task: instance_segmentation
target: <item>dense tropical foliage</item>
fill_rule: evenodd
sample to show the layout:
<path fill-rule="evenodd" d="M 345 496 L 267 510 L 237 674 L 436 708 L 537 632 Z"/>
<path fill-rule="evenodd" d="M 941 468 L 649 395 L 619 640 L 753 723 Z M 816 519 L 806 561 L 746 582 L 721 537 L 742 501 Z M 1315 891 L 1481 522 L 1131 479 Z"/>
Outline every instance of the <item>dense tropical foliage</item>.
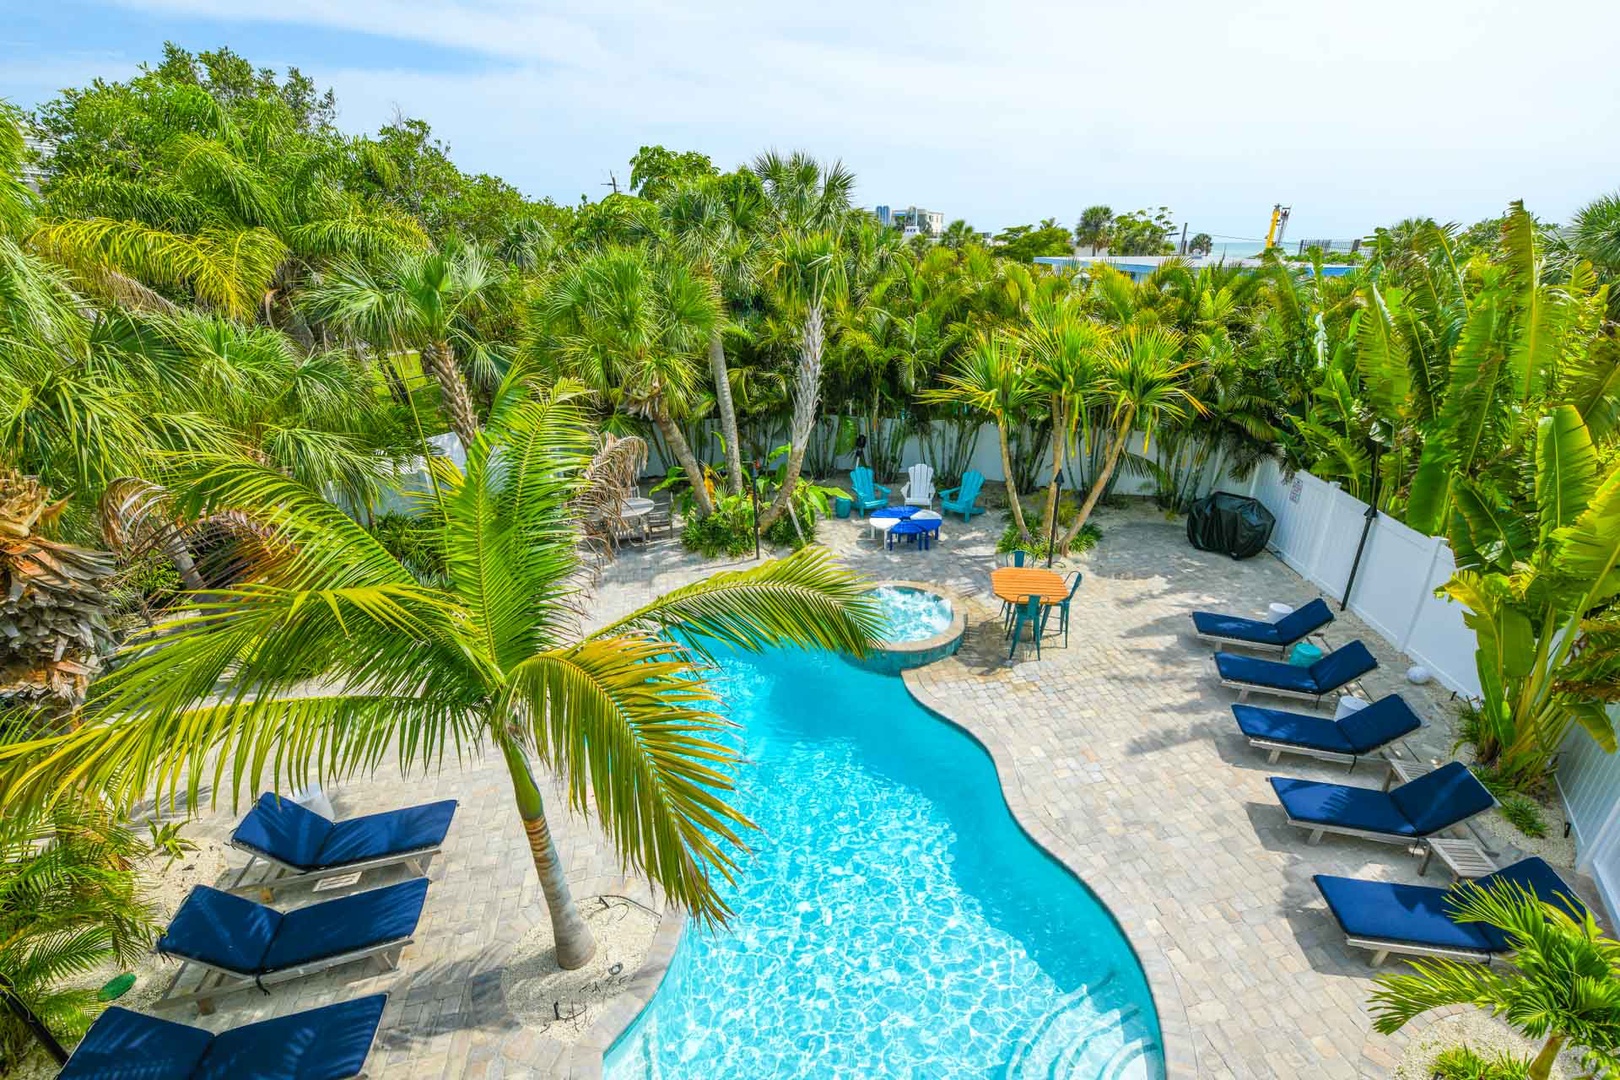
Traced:
<path fill-rule="evenodd" d="M 334 99 L 296 71 L 277 76 L 232 53 L 168 50 L 136 78 L 68 90 L 30 115 L 0 107 L 0 466 L 14 495 L 0 550 L 17 576 L 37 552 L 112 552 L 62 589 L 113 617 L 122 655 L 98 638 L 38 649 L 76 665 L 49 706 L 5 692 L 7 794 L 30 799 L 89 783 L 116 806 L 156 783 L 197 790 L 205 757 L 227 742 L 261 748 L 281 771 L 265 781 L 374 766 L 393 735 L 408 769 L 472 743 L 503 755 L 568 960 L 590 952 L 555 866 L 532 769 L 557 768 L 574 802 L 593 805 L 626 858 L 702 917 L 725 917 L 712 887 L 747 825 L 723 801 L 732 757 L 719 741 L 696 654 L 660 632 L 681 626 L 749 647 L 786 639 L 860 649 L 871 619 L 817 549 L 663 601 L 594 635 L 567 617 L 651 446 L 692 549 L 717 554 L 806 545 L 841 473 L 859 460 L 893 483 L 915 445 L 951 488 L 991 437 L 1000 474 L 982 496 L 1006 509 L 1007 545 L 1034 548 L 1051 523 L 1060 550 L 1095 541 L 1094 515 L 1123 475 L 1148 476 L 1171 512 L 1268 457 L 1335 482 L 1417 530 L 1449 538 L 1459 571 L 1447 588 L 1477 630 L 1483 699 L 1470 738 L 1504 783 L 1534 785 L 1573 726 L 1614 745 L 1604 706 L 1620 698 L 1620 570 L 1619 195 L 1596 199 L 1563 230 L 1517 206 L 1468 228 L 1415 218 L 1379 229 L 1348 274 L 1272 254 L 1245 266 L 1166 259 L 1139 280 L 1102 264 L 1055 270 L 1032 259 L 1099 251 L 1145 255 L 1173 251 L 1169 211 L 1083 208 L 1071 230 L 1052 218 L 986 235 L 964 220 L 912 240 L 853 205 L 855 176 L 839 163 L 774 151 L 727 171 L 699 152 L 641 147 L 625 191 L 563 207 L 458 169 L 424 123 L 404 118 L 366 136 L 337 129 Z M 207 700 L 218 679 L 236 688 L 227 704 Z M 293 694 L 316 673 L 329 694 Z M 0 653 L 7 677 L 29 666 Z"/>

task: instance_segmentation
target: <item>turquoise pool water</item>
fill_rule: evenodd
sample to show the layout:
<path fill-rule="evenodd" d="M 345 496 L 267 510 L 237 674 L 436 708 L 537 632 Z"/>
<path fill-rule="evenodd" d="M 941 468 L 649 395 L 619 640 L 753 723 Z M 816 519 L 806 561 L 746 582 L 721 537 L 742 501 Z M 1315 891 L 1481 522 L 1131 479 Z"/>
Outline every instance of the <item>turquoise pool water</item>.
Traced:
<path fill-rule="evenodd" d="M 879 604 L 885 624 L 884 639 L 893 642 L 921 641 L 944 633 L 952 622 L 951 602 L 938 594 L 907 587 L 881 586 L 871 591 Z"/>
<path fill-rule="evenodd" d="M 736 884 L 724 889 L 736 916 L 725 931 L 689 930 L 658 993 L 606 1058 L 607 1080 L 738 1080 L 742 1078 L 905 1078 L 909 1080 L 1159 1078 L 1158 1028 L 1144 976 L 1109 913 L 1077 879 L 1032 844 L 1010 817 L 987 753 L 964 732 L 918 707 L 898 678 L 864 672 L 831 655 L 784 652 L 723 662 L 722 691 L 751 765 L 742 771 L 738 799 L 760 828 Z"/>

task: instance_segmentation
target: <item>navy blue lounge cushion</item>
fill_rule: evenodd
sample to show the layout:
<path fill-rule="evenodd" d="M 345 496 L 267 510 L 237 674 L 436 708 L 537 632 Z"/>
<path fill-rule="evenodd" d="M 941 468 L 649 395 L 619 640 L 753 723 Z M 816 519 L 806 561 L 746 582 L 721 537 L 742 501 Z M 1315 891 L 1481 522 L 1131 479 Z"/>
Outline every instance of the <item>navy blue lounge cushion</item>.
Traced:
<path fill-rule="evenodd" d="M 262 961 L 283 919 L 282 914 L 267 906 L 203 885 L 198 885 L 189 894 L 156 944 L 157 951 L 199 961 L 231 972 L 252 975 L 262 972 Z"/>
<path fill-rule="evenodd" d="M 1216 665 L 1223 679 L 1315 695 L 1324 694 L 1337 689 L 1377 667 L 1377 661 L 1360 641 L 1352 641 L 1309 667 L 1300 667 L 1279 661 L 1262 659 L 1221 652 L 1214 653 Z"/>
<path fill-rule="evenodd" d="M 304 870 L 316 870 L 437 847 L 443 841 L 458 805 L 453 799 L 349 819 L 336 824 L 286 798 L 266 792 L 239 825 L 232 837 L 236 842 Z"/>
<path fill-rule="evenodd" d="M 321 848 L 334 824 L 324 817 L 274 792 L 265 792 L 239 824 L 232 837 L 235 842 L 266 853 L 287 864 L 302 868 L 317 868 Z"/>
<path fill-rule="evenodd" d="M 1282 662 L 1261 659 L 1222 652 L 1218 652 L 1213 655 L 1222 679 L 1312 694 L 1318 692 L 1309 668 L 1298 667 Z"/>
<path fill-rule="evenodd" d="M 1309 824 L 1323 824 L 1399 836 L 1418 836 L 1387 793 L 1371 789 L 1292 778 L 1270 777 L 1270 782 L 1291 819 Z"/>
<path fill-rule="evenodd" d="M 1377 660 L 1360 640 L 1350 642 L 1319 660 L 1308 668 L 1320 692 L 1324 693 L 1338 688 L 1377 668 Z"/>
<path fill-rule="evenodd" d="M 381 888 L 364 891 L 291 911 L 282 916 L 281 925 L 262 961 L 264 972 L 286 969 L 411 936 L 420 920 L 429 879 L 418 877 Z"/>
<path fill-rule="evenodd" d="M 1390 694 L 1365 708 L 1347 715 L 1336 722 L 1340 731 L 1356 752 L 1363 754 L 1382 747 L 1418 729 L 1422 721 L 1399 694 Z"/>
<path fill-rule="evenodd" d="M 1348 936 L 1485 952 L 1502 952 L 1506 946 L 1505 937 L 1495 928 L 1479 923 L 1458 923 L 1452 919 L 1448 890 L 1429 886 L 1400 884 L 1323 875 L 1313 877 L 1336 920 Z"/>
<path fill-rule="evenodd" d="M 1259 739 L 1341 754 L 1357 754 L 1338 723 L 1330 719 L 1244 704 L 1233 704 L 1232 709 L 1241 731 L 1251 739 Z"/>
<path fill-rule="evenodd" d="M 1320 874 L 1313 878 L 1337 921 L 1349 936 L 1499 953 L 1509 948 L 1506 936 L 1494 927 L 1478 923 L 1457 923 L 1453 918 L 1455 889 L 1362 880 Z M 1582 917 L 1586 911 L 1568 886 L 1544 860 L 1532 856 L 1478 880 L 1476 886 L 1484 888 L 1509 881 L 1535 894 L 1543 902 L 1555 904 L 1573 916 Z"/>
<path fill-rule="evenodd" d="M 208 1031 L 111 1006 L 98 1017 L 77 1047 L 59 1075 L 59 1080 L 170 1080 L 192 1076 L 215 1037 Z"/>
<path fill-rule="evenodd" d="M 385 995 L 378 994 L 228 1030 L 217 1037 L 194 1074 L 195 1080 L 343 1080 L 358 1075 L 363 1069 L 387 1000 Z"/>
<path fill-rule="evenodd" d="M 1289 645 L 1304 638 L 1321 627 L 1333 621 L 1332 612 L 1321 598 L 1317 598 L 1275 622 L 1259 620 L 1224 614 L 1199 611 L 1191 613 L 1196 629 L 1201 634 L 1274 646 Z"/>
<path fill-rule="evenodd" d="M 336 822 L 319 851 L 319 866 L 328 867 L 437 847 L 442 843 L 457 809 L 457 800 L 447 800 Z"/>
<path fill-rule="evenodd" d="M 1330 825 L 1396 836 L 1425 837 L 1457 824 L 1492 806 L 1494 799 L 1464 765 L 1455 761 L 1385 793 L 1367 788 L 1272 776 L 1269 780 L 1290 817 L 1300 822 Z"/>
<path fill-rule="evenodd" d="M 1399 695 L 1391 694 L 1367 707 L 1338 720 L 1245 704 L 1233 704 L 1232 709 L 1240 728 L 1248 737 L 1346 755 L 1366 755 L 1420 727 L 1420 720 Z"/>
<path fill-rule="evenodd" d="M 1493 806 L 1494 800 L 1490 793 L 1461 762 L 1453 762 L 1393 789 L 1389 795 L 1394 804 L 1413 826 L 1415 836 L 1426 836 L 1456 824 Z"/>
<path fill-rule="evenodd" d="M 159 952 L 199 961 L 244 976 L 262 975 L 410 936 L 419 920 L 429 882 L 426 878 L 415 878 L 388 886 L 307 906 L 285 914 L 255 902 L 205 886 L 195 887 L 155 946 Z"/>
<path fill-rule="evenodd" d="M 70 1080 L 346 1080 L 362 1071 L 386 1002 L 386 995 L 378 994 L 229 1030 L 217 1036 L 194 1027 L 111 1007 L 97 1019 L 59 1075 Z"/>

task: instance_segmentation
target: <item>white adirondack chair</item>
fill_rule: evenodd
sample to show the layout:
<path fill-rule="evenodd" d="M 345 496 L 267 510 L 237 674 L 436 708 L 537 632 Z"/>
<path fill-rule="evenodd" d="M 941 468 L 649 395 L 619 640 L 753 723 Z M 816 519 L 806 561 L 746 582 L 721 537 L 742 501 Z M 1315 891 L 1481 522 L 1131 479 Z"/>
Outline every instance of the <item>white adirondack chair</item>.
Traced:
<path fill-rule="evenodd" d="M 903 485 L 902 494 L 905 505 L 925 507 L 931 506 L 935 496 L 934 483 L 934 469 L 925 463 L 918 463 L 908 470 L 908 481 Z"/>

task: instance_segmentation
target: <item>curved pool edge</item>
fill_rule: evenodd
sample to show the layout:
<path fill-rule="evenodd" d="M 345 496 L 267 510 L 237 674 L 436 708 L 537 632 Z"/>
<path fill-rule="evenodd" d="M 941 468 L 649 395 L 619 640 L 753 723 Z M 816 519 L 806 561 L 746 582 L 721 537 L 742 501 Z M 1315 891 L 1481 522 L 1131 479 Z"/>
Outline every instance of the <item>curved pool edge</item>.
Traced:
<path fill-rule="evenodd" d="M 689 921 L 684 910 L 666 906 L 645 960 L 625 990 L 612 1000 L 596 1023 L 572 1046 L 559 1062 L 554 1075 L 560 1080 L 601 1080 L 604 1074 L 606 1054 L 620 1037 L 632 1026 L 650 1003 L 669 971 Z"/>
<path fill-rule="evenodd" d="M 1123 922 L 1117 913 L 1132 906 L 1106 879 L 1092 881 L 1060 854 L 1064 841 L 1037 816 L 1025 798 L 1021 786 L 1008 787 L 1008 777 L 1014 775 L 1011 752 L 999 735 L 952 715 L 923 688 L 912 681 L 926 669 L 918 668 L 900 674 L 906 689 L 916 703 L 937 718 L 958 728 L 981 746 L 990 759 L 1004 800 L 1017 826 L 1033 844 L 1075 878 L 1100 901 L 1114 925 L 1130 947 L 1144 975 L 1158 1016 L 1161 1050 L 1166 1080 L 1192 1080 L 1199 1075 L 1193 1034 L 1173 968 L 1157 941 Z"/>

